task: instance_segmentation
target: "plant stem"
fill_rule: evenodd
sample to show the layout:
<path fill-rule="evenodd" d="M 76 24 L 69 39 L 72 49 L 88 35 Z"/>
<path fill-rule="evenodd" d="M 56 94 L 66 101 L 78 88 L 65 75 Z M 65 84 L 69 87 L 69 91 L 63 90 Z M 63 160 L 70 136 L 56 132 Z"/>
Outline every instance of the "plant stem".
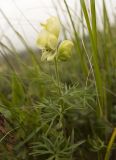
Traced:
<path fill-rule="evenodd" d="M 112 146 L 116 137 L 116 128 L 114 128 L 114 130 L 110 139 L 106 152 L 104 160 L 109 160 L 110 156 L 110 151 L 111 153 Z"/>
<path fill-rule="evenodd" d="M 58 83 L 58 91 L 61 96 L 61 89 L 60 80 L 59 76 L 58 67 L 57 59 L 56 58 L 54 59 L 55 65 L 56 78 Z"/>
<path fill-rule="evenodd" d="M 58 86 L 58 92 L 60 96 L 62 95 L 61 88 L 60 80 L 59 76 L 58 65 L 56 57 L 54 60 L 55 64 L 56 80 L 57 78 Z M 63 111 L 63 104 L 61 101 L 61 113 L 60 117 L 59 122 L 62 126 L 61 125 L 62 129 L 62 130 L 65 136 L 65 129 L 64 125 L 65 127 L 64 122 L 64 118 L 62 113 Z"/>
<path fill-rule="evenodd" d="M 102 160 L 101 155 L 101 154 L 98 150 L 98 160 Z"/>

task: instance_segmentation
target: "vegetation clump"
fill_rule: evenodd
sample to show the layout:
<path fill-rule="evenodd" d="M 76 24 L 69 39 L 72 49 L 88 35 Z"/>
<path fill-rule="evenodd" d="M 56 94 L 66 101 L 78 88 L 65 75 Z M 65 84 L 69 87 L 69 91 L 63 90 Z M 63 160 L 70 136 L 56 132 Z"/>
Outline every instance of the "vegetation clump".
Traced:
<path fill-rule="evenodd" d="M 99 31 L 97 27 L 96 8 L 95 0 L 91 0 L 90 6 L 91 18 L 84 0 L 80 0 L 81 8 L 81 21 L 82 37 L 77 29 L 79 27 L 75 22 L 75 18 L 70 9 L 66 0 L 63 1 L 67 11 L 67 27 L 68 25 L 71 32 L 67 33 L 68 28 L 63 25 L 59 18 L 55 17 L 50 17 L 45 23 L 41 23 L 42 29 L 38 34 L 36 45 L 40 49 L 39 53 L 33 50 L 18 31 L 14 27 L 2 11 L 1 10 L 2 15 L 7 22 L 26 48 L 24 55 L 20 56 L 14 45 L 11 42 L 10 47 L 6 45 L 1 41 L 0 42 L 1 63 L 0 68 L 0 159 L 5 160 L 88 160 L 92 159 L 97 160 L 116 160 L 116 75 L 116 39 L 115 35 L 116 31 L 116 25 L 111 26 L 104 0 L 103 1 L 103 32 Z M 9 39 L 6 35 L 6 40 L 10 43 Z M 88 35 L 85 34 L 85 28 L 88 33 Z"/>

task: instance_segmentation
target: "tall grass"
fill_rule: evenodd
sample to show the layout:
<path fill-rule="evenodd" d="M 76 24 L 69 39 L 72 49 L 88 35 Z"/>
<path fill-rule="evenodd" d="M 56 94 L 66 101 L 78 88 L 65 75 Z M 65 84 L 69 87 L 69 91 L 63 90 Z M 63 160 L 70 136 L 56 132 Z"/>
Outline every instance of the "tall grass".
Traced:
<path fill-rule="evenodd" d="M 68 17 L 66 18 L 67 24 L 66 29 L 61 20 L 65 39 L 67 36 L 68 19 L 70 20 L 71 28 L 73 32 L 68 32 L 75 45 L 74 52 L 71 59 L 64 63 L 55 63 L 41 62 L 40 57 L 41 53 L 36 53 L 27 43 L 22 35 L 16 30 L 2 10 L 0 12 L 11 28 L 25 47 L 25 51 L 23 58 L 17 50 L 12 42 L 10 42 L 9 37 L 5 36 L 4 37 L 10 45 L 8 46 L 1 41 L 0 42 L 0 51 L 1 57 L 0 61 L 2 70 L 0 70 L 0 159 L 7 160 L 35 160 L 39 159 L 44 160 L 88 160 L 92 159 L 97 160 L 114 160 L 116 157 L 115 151 L 116 151 L 115 141 L 116 137 L 116 131 L 115 127 L 116 121 L 116 54 L 116 24 L 111 26 L 106 5 L 104 0 L 102 1 L 103 5 L 103 15 L 102 19 L 103 25 L 103 31 L 99 31 L 97 24 L 97 17 L 95 0 L 91 0 L 89 8 L 91 15 L 89 14 L 85 0 L 80 0 L 81 10 L 81 23 L 82 38 L 77 28 L 77 24 L 75 21 L 75 17 L 71 9 L 66 0 L 62 1 L 66 9 Z M 59 2 L 60 7 L 62 10 L 62 3 Z M 58 12 L 57 4 L 54 4 Z M 87 30 L 88 34 L 85 34 L 85 29 Z M 57 13 L 59 17 L 59 19 L 61 14 Z"/>

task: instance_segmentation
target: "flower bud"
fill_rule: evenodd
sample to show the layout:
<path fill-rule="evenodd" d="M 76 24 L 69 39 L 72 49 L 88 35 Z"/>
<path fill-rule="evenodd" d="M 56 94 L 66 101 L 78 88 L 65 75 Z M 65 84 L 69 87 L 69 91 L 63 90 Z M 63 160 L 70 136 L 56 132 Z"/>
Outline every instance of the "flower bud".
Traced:
<path fill-rule="evenodd" d="M 57 58 L 62 61 L 66 61 L 67 60 L 71 57 L 72 51 L 74 45 L 72 41 L 68 40 L 64 40 L 60 45 L 58 49 L 58 53 Z"/>
<path fill-rule="evenodd" d="M 44 23 L 40 24 L 44 27 L 44 29 L 53 34 L 58 38 L 59 37 L 60 29 L 61 28 L 60 25 L 59 19 L 56 17 L 52 17 L 48 19 L 47 20 L 45 24 Z"/>

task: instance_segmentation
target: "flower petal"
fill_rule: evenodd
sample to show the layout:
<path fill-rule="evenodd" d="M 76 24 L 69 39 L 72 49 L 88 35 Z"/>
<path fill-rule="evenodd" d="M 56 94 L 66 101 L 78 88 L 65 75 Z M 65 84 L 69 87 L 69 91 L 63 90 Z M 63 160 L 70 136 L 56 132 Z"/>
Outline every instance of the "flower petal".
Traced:
<path fill-rule="evenodd" d="M 53 61 L 56 56 L 56 53 L 52 53 L 47 57 L 47 61 Z"/>
<path fill-rule="evenodd" d="M 49 34 L 47 43 L 48 47 L 49 48 L 55 50 L 57 46 L 58 42 L 58 39 L 56 38 L 57 37 L 52 34 Z"/>
<path fill-rule="evenodd" d="M 58 39 L 56 38 L 57 37 L 45 30 L 42 30 L 39 34 L 39 37 L 38 37 L 36 42 L 38 47 L 41 49 L 46 49 L 44 48 L 53 49 L 53 50 L 57 47 Z"/>
<path fill-rule="evenodd" d="M 39 34 L 39 35 L 36 42 L 37 46 L 41 49 L 45 48 L 47 45 L 48 36 L 48 32 L 46 30 L 42 30 Z"/>
<path fill-rule="evenodd" d="M 52 17 L 48 19 L 47 20 L 45 24 L 43 23 L 41 23 L 42 27 L 43 27 L 49 32 L 53 34 L 58 38 L 59 36 L 60 31 L 61 27 L 59 19 L 56 17 Z"/>

